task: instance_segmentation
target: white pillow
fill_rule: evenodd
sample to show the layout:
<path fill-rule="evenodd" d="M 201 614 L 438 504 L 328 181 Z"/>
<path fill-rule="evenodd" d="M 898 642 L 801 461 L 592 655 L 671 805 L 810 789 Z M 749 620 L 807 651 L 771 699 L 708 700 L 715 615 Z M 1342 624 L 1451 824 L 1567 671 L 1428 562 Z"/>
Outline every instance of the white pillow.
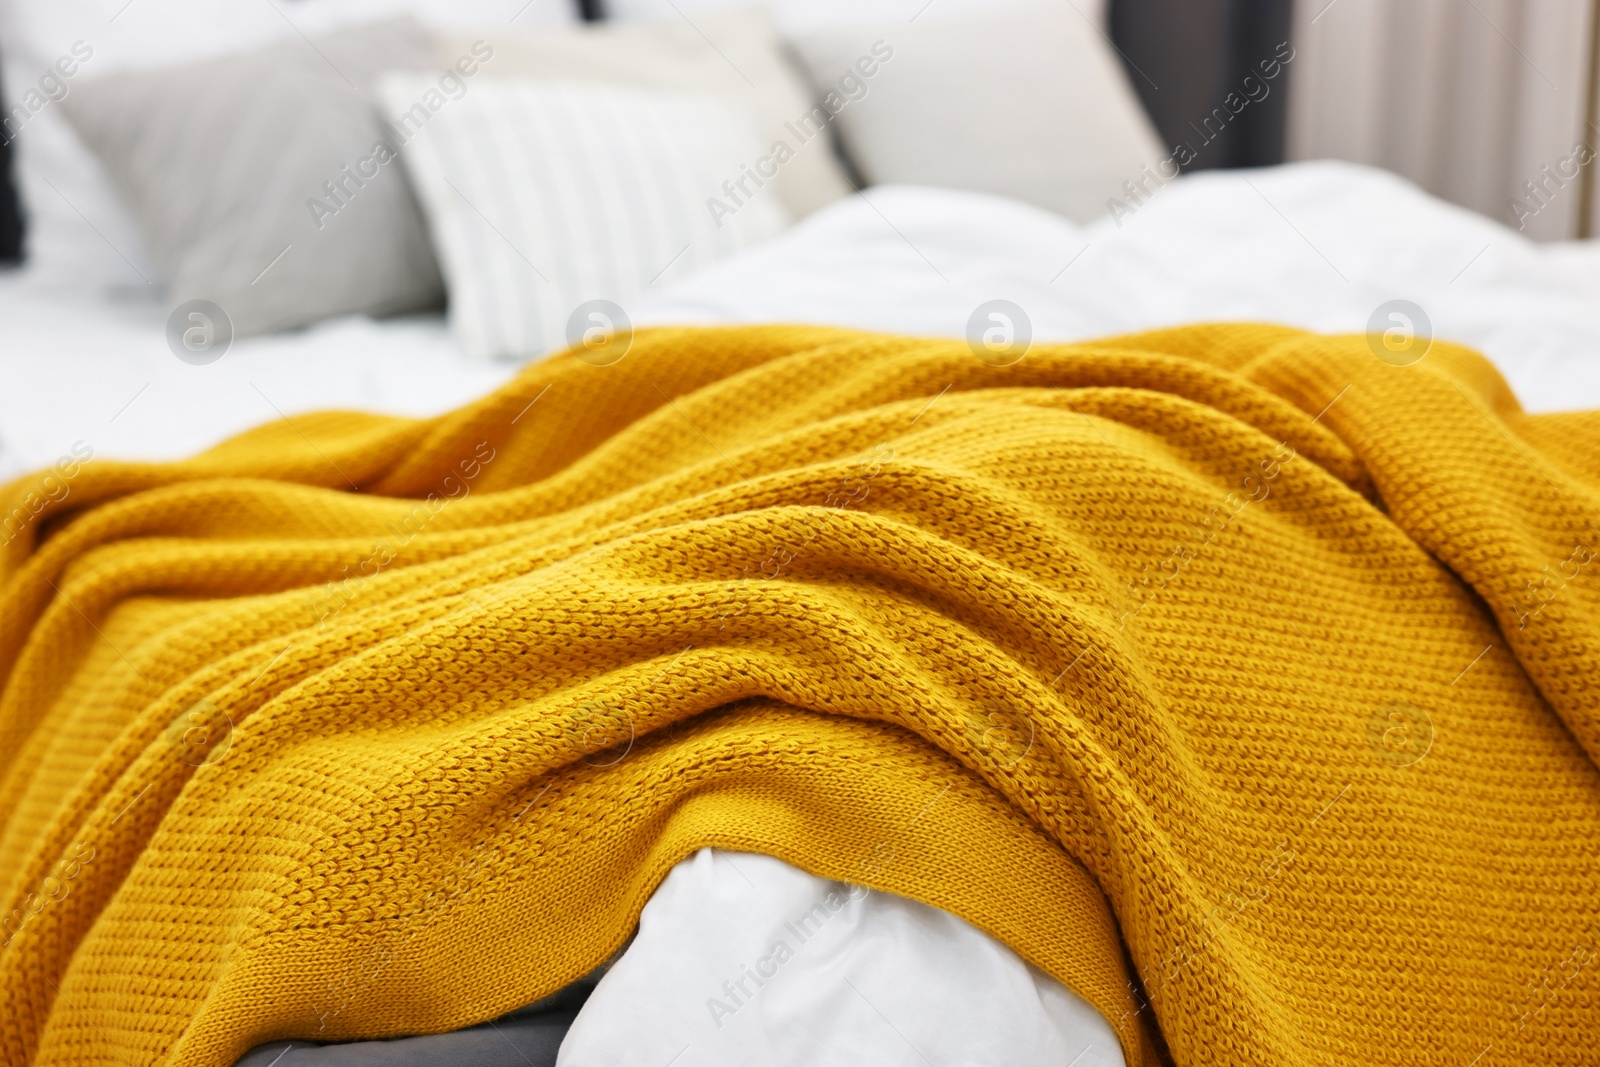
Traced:
<path fill-rule="evenodd" d="M 869 182 L 929 185 L 991 193 L 1028 201 L 1079 222 L 1105 215 L 1109 198 L 1122 195 L 1125 180 L 1153 189 L 1176 173 L 1150 177 L 1166 154 L 1108 40 L 1090 18 L 1065 0 L 1036 1 L 991 15 L 889 26 L 846 27 L 795 35 L 794 43 L 839 127 L 846 151 Z M 858 78 L 848 74 L 871 53 Z M 880 40 L 893 50 L 891 57 L 875 46 Z"/>
<path fill-rule="evenodd" d="M 794 128 L 813 107 L 812 93 L 805 74 L 785 51 L 772 17 L 759 8 L 743 4 L 740 8 L 695 16 L 693 21 L 669 12 L 666 18 L 618 24 L 605 23 L 560 28 L 484 27 L 459 40 L 440 37 L 441 59 L 453 60 L 470 41 L 483 37 L 495 50 L 495 63 L 484 67 L 485 76 L 572 81 L 603 81 L 655 89 L 716 93 L 757 112 L 764 149 L 783 142 L 793 154 L 773 181 L 772 190 L 794 217 L 803 216 L 851 193 L 851 187 L 834 153 L 831 138 Z"/>
<path fill-rule="evenodd" d="M 525 359 L 565 345 L 591 323 L 627 331 L 612 309 L 592 318 L 586 305 L 599 299 L 621 305 L 649 287 L 781 231 L 789 218 L 771 195 L 740 196 L 734 184 L 764 156 L 752 117 L 718 96 L 661 92 L 607 84 L 484 79 L 458 100 L 440 101 L 432 79 L 392 73 L 381 84 L 380 94 L 423 208 L 446 279 L 451 326 L 466 353 L 483 359 Z"/>
<path fill-rule="evenodd" d="M 206 58 L 405 13 L 414 14 L 423 24 L 454 27 L 478 23 L 544 25 L 571 22 L 575 17 L 575 0 L 311 0 L 36 0 L 5 0 L 0 5 L 0 61 L 15 156 L 15 180 L 27 217 L 26 252 L 30 274 L 75 290 L 130 287 L 156 296 L 158 271 L 128 210 L 119 200 L 98 161 L 67 122 L 58 105 L 78 81 L 122 70 L 191 63 Z M 42 107 L 15 112 L 30 89 Z"/>

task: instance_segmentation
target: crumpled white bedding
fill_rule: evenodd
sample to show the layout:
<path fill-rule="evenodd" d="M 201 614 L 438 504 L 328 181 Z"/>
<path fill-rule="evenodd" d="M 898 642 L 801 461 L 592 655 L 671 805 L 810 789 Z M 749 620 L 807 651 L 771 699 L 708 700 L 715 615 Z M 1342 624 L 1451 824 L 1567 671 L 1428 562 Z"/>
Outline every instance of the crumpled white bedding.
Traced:
<path fill-rule="evenodd" d="M 1389 174 L 1345 164 L 1319 163 L 1180 178 L 1128 212 L 1082 227 L 1025 205 L 976 194 L 911 187 L 878 187 L 829 207 L 776 239 L 638 299 L 627 309 L 636 325 L 676 322 L 795 321 L 959 337 L 978 304 L 1001 297 L 1023 308 L 1036 340 L 1072 340 L 1198 320 L 1257 319 L 1332 331 L 1362 331 L 1380 303 L 1406 298 L 1424 309 L 1435 335 L 1475 345 L 1496 361 L 1530 411 L 1600 407 L 1600 243 L 1536 246 L 1500 225 L 1431 198 Z M 1080 1000 L 977 930 L 923 906 L 875 893 L 858 896 L 731 1016 L 713 1013 L 707 1001 L 769 954 L 783 924 L 827 895 L 829 884 L 771 859 L 701 853 L 676 869 L 647 908 L 638 938 L 598 988 L 562 1055 L 571 1064 L 997 1063 L 1122 1064 L 1107 1026 Z M 189 453 L 263 420 L 316 408 L 343 407 L 422 415 L 446 410 L 494 387 L 515 368 L 468 362 L 438 319 L 341 320 L 297 334 L 242 341 L 218 363 L 197 367 L 178 361 L 165 346 L 163 304 L 48 288 L 25 273 L 0 279 L 0 478 L 53 462 L 81 440 L 99 457 L 164 458 Z"/>
<path fill-rule="evenodd" d="M 876 187 L 821 212 L 775 241 L 718 264 L 636 304 L 635 319 L 643 321 L 775 321 L 822 322 L 913 334 L 963 336 L 972 309 L 992 298 L 1011 300 L 1030 316 L 1035 340 L 1073 340 L 1199 321 L 1258 320 L 1329 332 L 1363 332 L 1377 306 L 1398 298 L 1418 304 L 1431 320 L 1434 336 L 1478 347 L 1499 366 L 1528 410 L 1574 409 L 1600 405 L 1600 241 L 1536 244 L 1496 222 L 1441 201 L 1387 172 L 1346 163 L 1316 162 L 1259 170 L 1197 173 L 1172 182 L 1130 213 L 1080 226 L 1025 204 L 980 195 L 911 187 Z"/>
<path fill-rule="evenodd" d="M 896 897 L 814 877 L 772 857 L 704 849 L 675 867 L 643 910 L 635 940 L 600 982 L 563 1042 L 557 1067 L 637 1067 L 642 1064 L 826 1067 L 869 1064 L 879 1067 L 982 1064 L 1122 1067 L 1115 1033 L 1092 1006 L 982 932 L 943 911 Z"/>
<path fill-rule="evenodd" d="M 1361 331 L 1377 305 L 1399 297 L 1422 306 L 1436 335 L 1478 346 L 1500 366 L 1528 410 L 1558 410 L 1600 405 L 1600 242 L 1535 245 L 1508 228 L 1437 200 L 1384 171 L 1322 161 L 1263 170 L 1204 173 L 1177 179 L 1129 214 L 1081 226 L 1023 204 L 978 194 L 910 187 L 878 187 L 832 205 L 773 240 L 635 300 L 627 310 L 636 325 L 676 322 L 796 321 L 933 335 L 962 335 L 973 308 L 993 298 L 1012 300 L 1030 316 L 1035 340 L 1074 340 L 1195 320 L 1258 319 L 1329 331 Z M 332 406 L 421 415 L 445 411 L 499 384 L 514 368 L 466 361 L 438 317 L 387 320 L 343 319 L 300 332 L 241 341 L 218 363 L 196 367 L 174 359 L 161 334 L 167 310 L 153 295 L 88 293 L 51 287 L 23 272 L 0 279 L 0 477 L 53 462 L 79 439 L 103 456 L 165 458 L 183 455 L 275 415 Z"/>

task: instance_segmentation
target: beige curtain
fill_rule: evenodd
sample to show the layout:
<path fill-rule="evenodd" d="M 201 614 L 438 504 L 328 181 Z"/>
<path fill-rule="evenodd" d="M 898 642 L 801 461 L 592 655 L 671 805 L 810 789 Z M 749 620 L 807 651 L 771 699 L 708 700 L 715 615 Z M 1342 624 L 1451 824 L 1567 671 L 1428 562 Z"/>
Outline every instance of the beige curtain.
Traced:
<path fill-rule="evenodd" d="M 1339 158 L 1386 167 L 1404 175 L 1436 195 L 1478 211 L 1542 240 L 1569 238 L 1594 225 L 1594 183 L 1600 162 L 1586 162 L 1600 146 L 1600 129 L 1595 129 L 1597 0 L 1296 0 L 1294 81 L 1291 86 L 1288 153 L 1290 159 Z"/>

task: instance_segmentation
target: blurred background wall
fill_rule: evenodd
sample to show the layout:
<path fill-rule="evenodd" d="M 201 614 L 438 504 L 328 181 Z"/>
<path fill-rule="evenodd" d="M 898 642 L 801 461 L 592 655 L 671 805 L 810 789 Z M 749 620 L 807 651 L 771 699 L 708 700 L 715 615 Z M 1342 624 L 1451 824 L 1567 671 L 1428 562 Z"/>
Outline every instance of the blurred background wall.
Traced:
<path fill-rule="evenodd" d="M 1600 35 L 1597 0 L 1111 0 L 1109 27 L 1132 81 L 1165 140 L 1199 148 L 1183 170 L 1262 165 L 1288 160 L 1335 158 L 1386 167 L 1445 199 L 1490 216 L 1542 241 L 1596 235 L 1596 164 L 1586 161 L 1600 146 L 1596 114 Z M 1273 93 L 1243 109 L 1222 134 L 1205 142 L 1205 119 L 1287 38 L 1295 51 Z"/>
<path fill-rule="evenodd" d="M 1595 0 L 1295 0 L 1293 38 L 1297 50 L 1289 105 L 1287 155 L 1291 160 L 1334 157 L 1385 167 L 1404 175 L 1431 192 L 1545 240 L 1595 235 L 1595 163 L 1583 163 L 1600 145 L 1600 129 L 1596 129 L 1596 66 L 1600 37 Z"/>

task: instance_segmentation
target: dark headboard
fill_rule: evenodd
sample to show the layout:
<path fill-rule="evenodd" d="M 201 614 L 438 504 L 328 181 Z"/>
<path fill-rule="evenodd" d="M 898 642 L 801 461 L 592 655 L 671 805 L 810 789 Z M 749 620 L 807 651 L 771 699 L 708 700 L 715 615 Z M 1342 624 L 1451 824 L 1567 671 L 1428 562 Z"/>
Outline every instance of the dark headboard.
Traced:
<path fill-rule="evenodd" d="M 1187 143 L 1194 151 L 1175 156 L 1183 170 L 1270 165 L 1284 160 L 1288 64 L 1265 87 L 1248 90 L 1257 96 L 1224 123 L 1215 117 L 1208 129 L 1204 120 L 1226 106 L 1230 92 L 1241 92 L 1245 76 L 1253 74 L 1262 82 L 1259 63 L 1282 59 L 1278 46 L 1289 38 L 1294 0 L 1108 0 L 1111 36 L 1145 107 L 1168 148 Z M 575 0 L 585 21 L 604 19 L 604 0 Z"/>
<path fill-rule="evenodd" d="M 1183 170 L 1270 165 L 1283 161 L 1287 110 L 1287 85 L 1293 66 L 1278 49 L 1289 39 L 1293 0 L 1110 0 L 1111 35 L 1146 108 L 1168 148 L 1186 144 L 1194 152 L 1176 156 Z M 1269 80 L 1263 77 L 1263 62 L 1278 73 Z M 1249 75 L 1256 79 L 1247 87 L 1244 80 Z"/>
<path fill-rule="evenodd" d="M 15 191 L 12 148 L 8 132 L 0 125 L 0 264 L 18 263 L 22 254 L 23 226 L 19 199 Z M 7 114 L 3 91 L 0 89 L 0 118 Z"/>

